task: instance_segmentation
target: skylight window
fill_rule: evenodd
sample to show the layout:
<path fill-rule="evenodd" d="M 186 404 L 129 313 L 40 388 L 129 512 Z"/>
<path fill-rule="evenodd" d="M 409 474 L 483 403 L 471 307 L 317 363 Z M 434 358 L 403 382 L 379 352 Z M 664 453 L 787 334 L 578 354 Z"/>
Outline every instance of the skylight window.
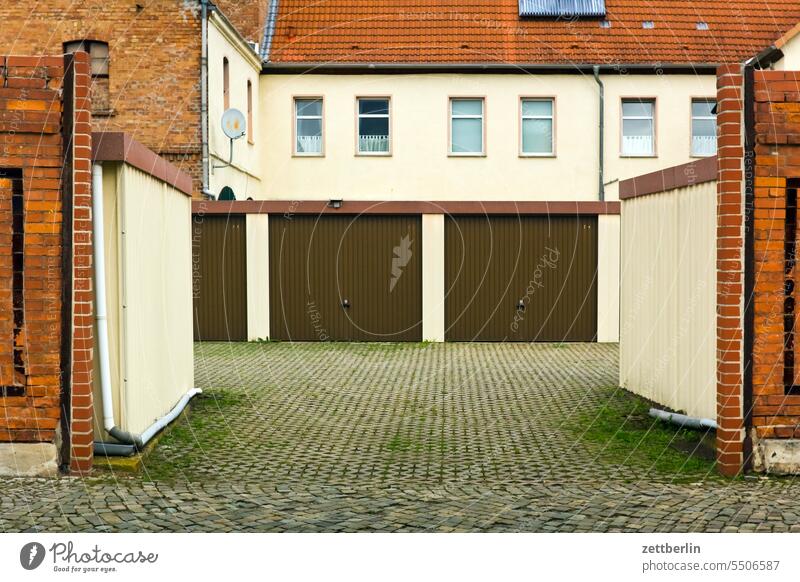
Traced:
<path fill-rule="evenodd" d="M 642 28 L 647 29 L 654 29 L 655 27 L 654 21 L 643 21 L 642 24 Z"/>
<path fill-rule="evenodd" d="M 519 13 L 520 17 L 549 17 L 567 18 L 584 17 L 601 17 L 606 15 L 605 0 L 519 0 Z"/>
<path fill-rule="evenodd" d="M 610 21 L 608 20 L 601 20 L 600 23 L 600 27 L 603 28 L 611 28 L 612 25 Z"/>
<path fill-rule="evenodd" d="M 704 22 L 697 22 L 696 25 L 696 29 L 699 30 L 709 30 L 709 26 L 708 23 Z"/>

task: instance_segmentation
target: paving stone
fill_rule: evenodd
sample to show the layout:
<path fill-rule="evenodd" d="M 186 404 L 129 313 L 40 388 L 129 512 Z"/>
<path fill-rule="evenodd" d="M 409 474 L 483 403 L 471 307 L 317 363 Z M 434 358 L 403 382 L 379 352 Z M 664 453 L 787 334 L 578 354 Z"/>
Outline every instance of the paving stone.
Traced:
<path fill-rule="evenodd" d="M 190 414 L 164 435 L 140 474 L 101 473 L 85 479 L 0 479 L 0 531 L 593 531 L 690 532 L 783 531 L 800 532 L 796 507 L 800 485 L 791 479 L 749 478 L 727 482 L 712 476 L 685 484 L 648 466 L 606 461 L 600 446 L 577 442 L 568 424 L 584 414 L 599 409 L 618 378 L 618 346 L 606 344 L 415 344 L 262 344 L 198 344 L 196 348 L 196 382 L 205 392 Z"/>

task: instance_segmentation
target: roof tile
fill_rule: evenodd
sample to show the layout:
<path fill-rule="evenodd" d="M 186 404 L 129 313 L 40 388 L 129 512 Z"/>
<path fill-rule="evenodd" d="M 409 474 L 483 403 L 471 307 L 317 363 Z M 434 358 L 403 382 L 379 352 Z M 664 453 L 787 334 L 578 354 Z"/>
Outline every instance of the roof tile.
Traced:
<path fill-rule="evenodd" d="M 800 21 L 800 2 L 796 0 L 606 0 L 606 18 L 612 25 L 603 28 L 598 18 L 541 19 L 519 18 L 519 0 L 280 0 L 270 61 L 289 63 L 421 63 L 596 64 L 711 64 L 744 60 L 768 46 Z M 654 20 L 654 29 L 643 29 L 642 22 Z M 697 22 L 707 22 L 709 30 L 698 30 Z"/>

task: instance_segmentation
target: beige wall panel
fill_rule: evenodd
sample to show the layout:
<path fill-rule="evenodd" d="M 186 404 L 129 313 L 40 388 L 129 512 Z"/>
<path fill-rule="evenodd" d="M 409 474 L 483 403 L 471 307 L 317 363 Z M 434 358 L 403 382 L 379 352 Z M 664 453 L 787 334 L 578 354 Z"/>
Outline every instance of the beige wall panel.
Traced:
<path fill-rule="evenodd" d="M 623 387 L 672 409 L 682 410 L 694 416 L 716 419 L 715 349 L 716 301 L 716 183 L 707 183 L 695 186 L 623 201 L 621 220 L 620 382 Z"/>
<path fill-rule="evenodd" d="M 268 338 L 270 334 L 269 325 L 269 247 L 268 214 L 248 214 L 246 218 L 247 286 L 247 335 L 249 341 Z"/>
<path fill-rule="evenodd" d="M 422 235 L 423 255 L 422 259 L 423 325 L 423 340 L 428 341 L 441 342 L 445 341 L 445 223 L 443 214 L 424 214 L 422 218 Z"/>
<path fill-rule="evenodd" d="M 191 254 L 191 214 L 189 197 L 131 166 L 124 166 L 119 195 L 122 199 L 121 222 L 126 230 L 121 243 L 123 297 L 124 313 L 122 350 L 125 358 L 124 411 L 122 428 L 138 434 L 172 409 L 181 397 L 194 386 L 193 363 Z"/>
<path fill-rule="evenodd" d="M 606 215 L 598 217 L 598 306 L 597 313 L 598 317 L 597 336 L 597 342 L 619 342 L 619 303 L 620 247 L 620 216 Z"/>

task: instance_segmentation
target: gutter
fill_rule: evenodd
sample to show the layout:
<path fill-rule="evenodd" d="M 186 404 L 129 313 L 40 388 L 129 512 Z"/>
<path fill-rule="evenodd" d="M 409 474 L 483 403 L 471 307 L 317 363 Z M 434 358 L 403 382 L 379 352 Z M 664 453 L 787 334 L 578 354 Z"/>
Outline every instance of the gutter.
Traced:
<path fill-rule="evenodd" d="M 769 68 L 773 64 L 783 58 L 784 53 L 774 44 L 764 49 L 747 61 L 746 60 L 745 66 L 757 67 L 761 69 Z"/>
<path fill-rule="evenodd" d="M 605 100 L 604 95 L 604 85 L 600 77 L 600 68 L 598 64 L 593 67 L 593 74 L 599 90 L 599 138 L 598 165 L 599 171 L 598 198 L 601 202 L 605 200 L 604 165 L 604 104 Z"/>
<path fill-rule="evenodd" d="M 445 73 L 450 72 L 473 73 L 509 73 L 513 74 L 526 73 L 559 74 L 592 73 L 595 66 L 604 73 L 627 74 L 631 73 L 644 74 L 716 74 L 717 63 L 679 63 L 655 65 L 651 64 L 617 64 L 605 65 L 583 64 L 545 64 L 529 63 L 525 64 L 491 63 L 401 63 L 339 62 L 275 62 L 265 60 L 262 65 L 262 73 L 285 74 L 309 73 L 326 74 L 339 74 L 349 72 L 356 74 L 375 73 Z"/>
<path fill-rule="evenodd" d="M 95 300 L 95 316 L 97 332 L 97 350 L 102 399 L 103 425 L 108 434 L 123 444 L 99 442 L 94 443 L 95 452 L 103 454 L 131 455 L 143 449 L 147 442 L 180 414 L 194 395 L 201 393 L 201 389 L 193 388 L 186 392 L 173 409 L 163 417 L 157 420 L 140 435 L 128 432 L 118 427 L 114 417 L 112 388 L 111 384 L 109 346 L 107 318 L 107 304 L 105 262 L 104 208 L 103 191 L 103 170 L 102 163 L 94 163 L 92 167 L 92 207 L 93 253 Z"/>
<path fill-rule="evenodd" d="M 275 32 L 279 0 L 269 0 L 268 12 L 264 28 L 262 41 L 261 54 L 262 61 L 269 61 L 272 44 Z"/>

